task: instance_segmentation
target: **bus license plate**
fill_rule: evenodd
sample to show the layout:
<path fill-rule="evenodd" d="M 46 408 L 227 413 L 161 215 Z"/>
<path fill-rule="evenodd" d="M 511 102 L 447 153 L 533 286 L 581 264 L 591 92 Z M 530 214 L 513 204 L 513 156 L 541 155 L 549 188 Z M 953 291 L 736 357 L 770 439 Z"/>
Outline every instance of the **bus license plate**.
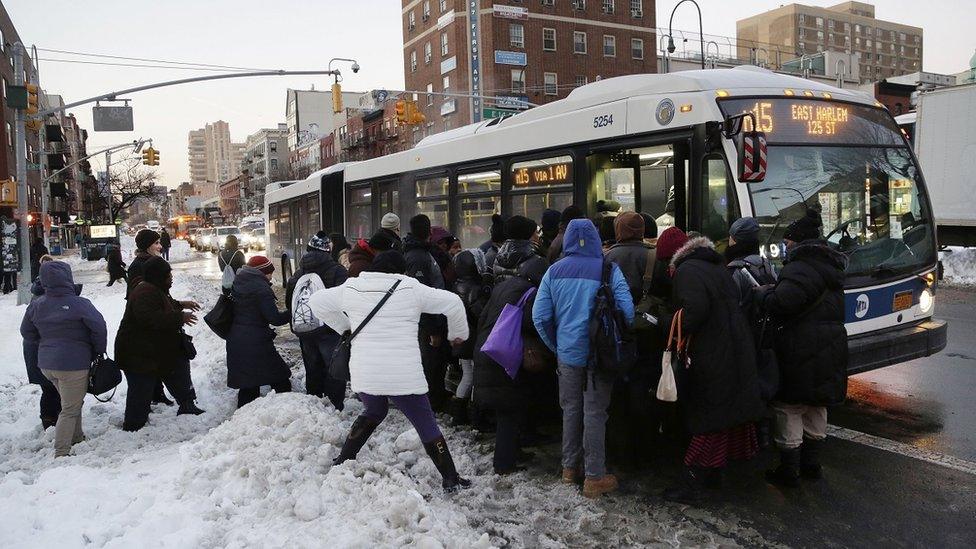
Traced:
<path fill-rule="evenodd" d="M 893 300 L 893 311 L 895 312 L 912 308 L 913 302 L 913 292 L 909 290 L 910 291 L 905 291 L 896 293 Z"/>

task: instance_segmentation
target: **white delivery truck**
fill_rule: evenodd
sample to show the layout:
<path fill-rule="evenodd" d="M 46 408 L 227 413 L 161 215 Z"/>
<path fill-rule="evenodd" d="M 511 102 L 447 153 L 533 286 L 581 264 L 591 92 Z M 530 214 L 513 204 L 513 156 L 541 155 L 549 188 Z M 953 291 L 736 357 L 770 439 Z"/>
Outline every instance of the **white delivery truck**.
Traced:
<path fill-rule="evenodd" d="M 966 84 L 920 92 L 916 112 L 900 116 L 896 119 L 911 140 L 923 172 L 937 226 L 939 245 L 976 246 L 976 84 Z"/>

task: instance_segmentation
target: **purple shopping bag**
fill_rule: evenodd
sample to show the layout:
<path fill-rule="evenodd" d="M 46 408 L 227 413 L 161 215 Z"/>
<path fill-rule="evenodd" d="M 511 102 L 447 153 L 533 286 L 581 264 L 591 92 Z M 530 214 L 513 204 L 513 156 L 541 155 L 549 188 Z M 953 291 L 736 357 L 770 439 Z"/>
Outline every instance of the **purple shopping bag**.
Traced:
<path fill-rule="evenodd" d="M 525 292 L 516 305 L 506 303 L 481 349 L 483 353 L 502 366 L 508 375 L 514 380 L 523 360 L 523 337 L 521 331 L 522 326 L 523 310 L 527 300 L 535 294 L 536 288 L 532 287 Z"/>

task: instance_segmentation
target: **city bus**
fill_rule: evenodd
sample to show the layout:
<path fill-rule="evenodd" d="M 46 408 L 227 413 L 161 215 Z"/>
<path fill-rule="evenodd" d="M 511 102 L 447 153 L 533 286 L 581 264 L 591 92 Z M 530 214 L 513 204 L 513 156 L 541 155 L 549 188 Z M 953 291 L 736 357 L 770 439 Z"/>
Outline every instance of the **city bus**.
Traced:
<path fill-rule="evenodd" d="M 267 192 L 265 209 L 269 252 L 287 277 L 304 251 L 304 242 L 314 231 L 342 232 L 350 242 L 370 236 L 386 211 L 396 212 L 403 221 L 420 212 L 458 236 L 466 248 L 488 240 L 492 214 L 523 215 L 539 221 L 544 210 L 576 204 L 593 217 L 598 200 L 618 201 L 622 209 L 646 212 L 657 220 L 660 231 L 670 224 L 708 236 L 723 251 L 729 225 L 740 216 L 756 216 L 761 226 L 762 253 L 780 265 L 785 255 L 783 235 L 787 225 L 812 209 L 820 213 L 827 242 L 848 257 L 845 286 L 851 374 L 934 354 L 946 346 L 946 323 L 933 318 L 937 260 L 935 228 L 925 185 L 914 154 L 889 112 L 868 95 L 753 67 L 662 74 L 644 74 L 605 79 L 574 89 L 568 97 L 518 114 L 494 118 L 427 137 L 410 150 L 360 162 L 333 166 L 291 185 Z M 761 151 L 766 174 L 757 178 L 759 156 L 745 155 L 744 135 L 752 136 L 750 153 Z"/>

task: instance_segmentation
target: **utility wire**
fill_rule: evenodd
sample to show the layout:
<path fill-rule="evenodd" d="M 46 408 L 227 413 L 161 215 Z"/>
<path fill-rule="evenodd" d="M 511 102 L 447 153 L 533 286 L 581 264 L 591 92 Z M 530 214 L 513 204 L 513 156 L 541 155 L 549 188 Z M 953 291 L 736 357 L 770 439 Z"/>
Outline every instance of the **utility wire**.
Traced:
<path fill-rule="evenodd" d="M 264 69 L 200 63 L 143 58 L 121 56 L 104 54 L 100 54 L 62 50 L 47 48 L 36 48 L 40 51 L 63 54 L 102 58 L 136 61 L 182 65 L 239 70 L 253 71 L 274 70 L 272 69 Z"/>
<path fill-rule="evenodd" d="M 117 63 L 63 59 L 49 58 L 39 58 L 38 61 L 68 63 L 109 66 L 114 66 L 163 69 L 168 70 L 189 70 L 233 73 L 242 71 L 235 69 L 227 69 L 183 66 L 172 66 L 129 63 Z"/>

